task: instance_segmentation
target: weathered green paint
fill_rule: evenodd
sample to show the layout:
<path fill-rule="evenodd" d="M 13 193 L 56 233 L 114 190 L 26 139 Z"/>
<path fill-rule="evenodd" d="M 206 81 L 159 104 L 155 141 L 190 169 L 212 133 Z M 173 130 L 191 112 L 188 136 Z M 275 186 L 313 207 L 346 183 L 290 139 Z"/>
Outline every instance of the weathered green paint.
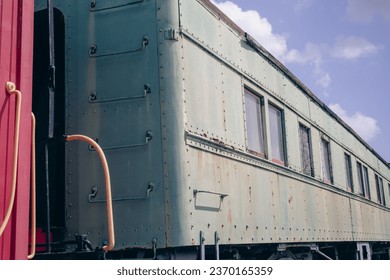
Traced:
<path fill-rule="evenodd" d="M 92 8 L 89 1 L 57 1 L 54 5 L 64 13 L 66 46 L 66 134 L 81 133 L 97 139 L 103 147 L 124 146 L 144 143 L 147 130 L 153 132 L 153 138 L 144 146 L 105 150 L 110 167 L 114 200 L 122 198 L 138 198 L 146 196 L 149 182 L 153 182 L 154 187 L 147 199 L 114 201 L 115 230 L 117 242 L 116 249 L 135 247 L 152 248 L 152 239 L 157 238 L 159 248 L 166 247 L 199 245 L 199 232 L 203 231 L 206 244 L 214 244 L 214 232 L 218 232 L 221 239 L 220 244 L 237 244 L 373 240 L 390 241 L 390 209 L 348 192 L 345 187 L 343 151 L 350 153 L 353 165 L 357 158 L 371 168 L 370 173 L 371 196 L 376 199 L 374 170 L 385 179 L 385 188 L 390 179 L 390 169 L 359 139 L 337 120 L 331 117 L 328 109 L 282 68 L 278 68 L 278 62 L 266 53 L 261 55 L 247 43 L 243 33 L 222 19 L 206 0 L 170 0 L 116 1 L 98 0 Z M 87 234 L 93 246 L 101 246 L 107 238 L 105 203 L 89 203 L 88 198 L 93 188 L 98 187 L 97 199 L 104 199 L 103 177 L 96 154 L 85 145 L 72 143 L 66 145 L 66 214 L 67 238 L 71 241 L 76 233 Z M 284 109 L 288 166 L 282 167 L 268 160 L 255 157 L 246 151 L 246 133 L 243 91 L 246 86 L 263 96 L 267 115 L 268 102 L 275 104 Z M 302 175 L 300 162 L 298 128 L 300 122 L 311 128 L 315 178 Z M 322 133 L 328 136 L 331 144 L 334 185 L 323 184 L 319 142 Z M 44 0 L 36 2 L 36 10 L 44 9 Z M 150 86 L 150 92 L 143 97 L 145 85 Z M 228 194 L 221 200 L 215 193 Z M 386 201 L 390 202 L 389 192 L 385 191 Z M 194 194 L 194 190 L 213 192 Z M 354 169 L 353 174 L 356 186 L 357 175 Z M 142 44 L 147 36 L 147 45 Z M 268 151 L 272 144 L 267 142 Z"/>

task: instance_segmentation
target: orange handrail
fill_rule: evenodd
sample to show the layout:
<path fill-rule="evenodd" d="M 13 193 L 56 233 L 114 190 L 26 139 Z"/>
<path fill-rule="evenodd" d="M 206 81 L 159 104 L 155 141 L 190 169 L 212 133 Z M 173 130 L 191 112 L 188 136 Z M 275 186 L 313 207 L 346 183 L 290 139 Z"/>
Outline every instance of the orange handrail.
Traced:
<path fill-rule="evenodd" d="M 0 227 L 0 236 L 2 235 L 9 221 L 12 211 L 14 203 L 16 190 L 17 171 L 18 161 L 18 153 L 19 139 L 20 121 L 21 109 L 22 95 L 20 91 L 16 89 L 15 84 L 11 82 L 7 82 L 6 85 L 7 93 L 16 95 L 16 110 L 15 125 L 14 148 L 14 152 L 12 172 L 12 178 L 11 193 L 7 210 L 3 221 Z"/>
<path fill-rule="evenodd" d="M 108 244 L 102 247 L 104 251 L 109 251 L 113 249 L 115 245 L 114 220 L 113 219 L 112 201 L 111 188 L 110 175 L 108 166 L 106 158 L 103 151 L 99 145 L 92 139 L 84 135 L 70 135 L 66 137 L 66 141 L 71 142 L 69 141 L 79 140 L 87 143 L 94 147 L 101 161 L 103 168 L 105 178 L 106 192 L 106 206 L 107 210 L 108 228 Z"/>
<path fill-rule="evenodd" d="M 33 113 L 31 113 L 32 120 L 31 137 L 31 141 L 32 145 L 31 150 L 31 223 L 31 235 L 30 254 L 28 255 L 28 259 L 30 260 L 35 257 L 36 245 L 36 177 L 35 154 L 35 132 L 36 122 L 35 117 Z"/>

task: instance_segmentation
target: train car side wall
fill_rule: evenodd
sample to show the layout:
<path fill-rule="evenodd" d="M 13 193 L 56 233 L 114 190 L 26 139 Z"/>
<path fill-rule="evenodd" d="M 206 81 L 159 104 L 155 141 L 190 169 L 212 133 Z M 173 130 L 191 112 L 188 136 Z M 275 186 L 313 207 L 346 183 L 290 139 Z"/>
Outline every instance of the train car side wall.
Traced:
<path fill-rule="evenodd" d="M 285 243 L 294 242 L 390 241 L 390 203 L 378 202 L 375 175 L 383 180 L 385 200 L 389 198 L 389 169 L 371 148 L 331 113 L 329 109 L 309 92 L 268 53 L 227 20 L 207 1 L 179 1 L 180 26 L 172 26 L 181 32 L 175 43 L 173 58 L 181 72 L 175 72 L 170 82 L 176 83 L 176 99 L 183 102 L 184 107 L 177 107 L 180 127 L 184 124 L 184 143 L 175 143 L 176 167 L 170 167 L 177 179 L 168 186 L 177 188 L 170 197 L 176 208 L 171 208 L 170 215 L 178 217 L 171 223 L 169 246 L 183 246 L 215 243 L 215 235 L 219 236 L 221 244 Z M 248 147 L 248 136 L 253 128 L 248 126 L 250 116 L 247 111 L 246 96 L 248 92 L 257 98 L 263 119 L 264 147 L 263 154 L 254 154 Z M 275 110 L 281 114 L 284 153 L 282 162 L 277 159 L 277 151 L 271 138 L 275 128 L 270 126 L 271 119 L 270 110 Z M 311 173 L 305 174 L 302 168 L 301 145 L 299 132 L 301 127 L 305 127 L 309 134 Z M 359 193 L 359 174 L 356 168 L 358 161 L 366 168 L 370 195 Z M 344 160 L 345 153 L 351 157 L 353 189 L 347 187 Z"/>

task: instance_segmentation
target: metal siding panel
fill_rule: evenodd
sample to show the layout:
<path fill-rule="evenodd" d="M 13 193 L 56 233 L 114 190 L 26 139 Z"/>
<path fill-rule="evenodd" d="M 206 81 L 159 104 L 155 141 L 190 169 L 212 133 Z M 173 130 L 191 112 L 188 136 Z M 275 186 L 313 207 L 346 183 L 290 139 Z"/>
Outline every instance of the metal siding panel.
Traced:
<path fill-rule="evenodd" d="M 88 5 L 81 9 L 78 2 L 63 9 L 67 19 L 67 53 L 71 59 L 67 61 L 68 89 L 66 112 L 66 121 L 67 133 L 83 133 L 97 139 L 105 151 L 110 168 L 114 209 L 114 217 L 117 249 L 133 246 L 151 248 L 153 238 L 157 238 L 160 246 L 165 245 L 165 227 L 162 173 L 161 136 L 157 44 L 157 22 L 155 1 L 142 1 L 142 3 L 93 12 L 88 9 Z M 75 233 L 87 235 L 93 246 L 100 246 L 107 238 L 105 203 L 92 203 L 88 201 L 94 187 L 99 190 L 94 200 L 104 200 L 103 178 L 95 151 L 89 150 L 87 145 L 79 143 L 68 143 L 66 152 L 67 166 L 67 212 L 68 238 L 73 239 Z M 148 43 L 143 50 L 115 55 L 115 52 L 136 50 L 141 47 L 143 36 L 148 36 Z M 89 47 L 96 44 L 97 48 L 96 56 L 88 53 Z M 82 37 L 73 34 L 72 26 L 77 26 L 79 34 L 90 34 Z M 149 129 L 154 137 L 146 144 L 146 133 Z M 149 182 L 155 186 L 148 197 L 147 191 Z M 150 85 L 150 92 L 144 96 L 144 84 Z M 89 100 L 91 92 L 96 92 L 96 100 Z M 116 147 L 139 145 L 134 147 Z"/>
<path fill-rule="evenodd" d="M 108 1 L 100 0 L 94 0 L 94 1 L 90 3 L 90 10 L 91 12 L 95 12 L 108 9 L 115 8 L 128 5 L 133 5 L 142 2 L 146 0 L 112 0 Z"/>
<path fill-rule="evenodd" d="M 238 36 L 233 30 L 228 27 L 225 27 L 224 23 L 220 21 L 219 24 L 220 24 L 219 33 L 221 38 L 221 42 L 218 50 L 221 54 L 229 63 L 238 68 L 240 67 L 242 54 L 243 50 L 243 43 Z"/>
<path fill-rule="evenodd" d="M 244 114 L 243 103 L 243 89 L 240 75 L 226 67 L 223 67 L 223 77 L 222 88 L 223 96 L 224 116 L 225 138 L 228 144 L 238 148 L 242 150 L 246 150 L 245 133 L 244 122 L 243 118 Z"/>
<path fill-rule="evenodd" d="M 191 232 L 193 242 L 198 243 L 199 231 L 203 231 L 207 237 L 206 244 L 213 244 L 212 234 L 217 230 L 221 238 L 221 244 L 255 243 L 296 242 L 340 241 L 350 241 L 352 237 L 352 231 L 348 198 L 333 192 L 277 173 L 219 156 L 208 150 L 207 146 L 199 146 L 199 148 L 190 148 L 190 179 L 189 198 L 194 185 L 198 186 L 207 185 L 204 189 L 209 191 L 229 194 L 222 202 L 222 207 L 220 211 L 208 211 L 194 208 L 194 201 L 190 198 L 189 209 L 191 220 Z M 218 204 L 217 200 L 210 194 L 203 202 Z"/>
<path fill-rule="evenodd" d="M 346 174 L 344 161 L 344 154 L 343 150 L 338 144 L 333 141 L 330 142 L 331 159 L 333 178 L 333 182 L 336 187 L 347 190 L 346 189 Z"/>
<path fill-rule="evenodd" d="M 101 101 L 118 98 L 122 98 L 138 96 L 142 95 L 144 90 L 144 84 L 150 84 L 149 73 L 155 72 L 156 65 L 148 62 L 155 59 L 156 40 L 155 27 L 150 24 L 155 21 L 155 12 L 152 5 L 146 5 L 148 1 L 144 4 L 140 5 L 132 5 L 111 10 L 92 13 L 90 14 L 88 38 L 88 47 L 96 46 L 96 52 L 88 62 L 88 87 L 87 92 L 96 92 L 96 101 Z M 150 38 L 147 44 L 143 45 L 144 38 Z M 99 55 L 111 54 L 111 55 L 100 57 Z M 114 54 L 129 51 L 129 53 L 119 54 Z M 156 86 L 153 93 L 157 95 Z"/>
<path fill-rule="evenodd" d="M 190 130 L 211 138 L 217 138 L 223 141 L 225 134 L 225 130 L 226 124 L 224 120 L 224 98 L 222 90 L 222 64 L 209 56 L 199 48 L 189 41 L 184 40 L 184 55 L 185 59 L 184 63 L 185 73 L 185 92 L 186 110 L 188 126 Z M 193 74 L 193 69 L 196 69 L 196 75 Z"/>
<path fill-rule="evenodd" d="M 180 23 L 184 30 L 187 31 L 195 38 L 206 45 L 209 48 L 214 51 L 219 53 L 221 44 L 220 23 L 218 19 L 210 14 L 208 10 L 201 5 L 198 1 L 194 0 L 190 1 L 184 0 L 180 0 Z"/>
<path fill-rule="evenodd" d="M 15 231 L 13 236 L 15 240 L 14 248 L 15 252 L 13 258 L 22 260 L 26 259 L 27 250 L 26 246 L 29 242 L 29 223 L 30 201 L 30 189 L 31 184 L 30 180 L 31 164 L 31 122 L 32 100 L 32 76 L 33 54 L 33 14 L 34 6 L 32 1 L 22 1 L 19 5 L 19 31 L 19 47 L 18 51 L 19 57 L 18 80 L 20 84 L 20 89 L 23 95 L 23 100 L 20 131 L 19 154 L 18 177 L 18 192 L 16 197 L 15 212 Z"/>
<path fill-rule="evenodd" d="M 316 124 L 321 130 L 329 135 L 330 135 L 330 118 L 323 109 L 319 107 L 316 103 L 310 101 L 309 105 L 311 106 L 310 109 L 310 120 Z"/>
<path fill-rule="evenodd" d="M 267 62 L 263 59 L 259 58 L 259 56 L 255 51 L 254 53 L 253 49 L 248 46 L 244 45 L 242 55 L 242 63 L 241 61 L 243 71 L 245 74 L 252 78 L 257 82 L 259 83 L 259 85 L 265 88 L 266 85 L 263 83 L 263 79 L 262 77 L 267 68 Z"/>
<path fill-rule="evenodd" d="M 22 99 L 20 125 L 20 132 L 17 179 L 15 199 L 10 219 L 0 240 L 0 259 L 27 259 L 28 238 L 30 179 L 31 113 L 32 54 L 33 44 L 33 2 L 23 3 L 19 1 L 2 1 L 0 8 L 0 32 L 1 36 L 0 43 L 0 81 L 3 90 L 0 96 L 1 111 L 0 120 L 0 174 L 2 188 L 0 198 L 0 223 L 2 223 L 4 215 L 8 207 L 12 178 L 12 168 L 15 114 L 15 97 L 5 92 L 5 83 L 9 81 L 15 83 L 17 89 L 22 92 Z"/>
<path fill-rule="evenodd" d="M 11 168 L 13 163 L 14 137 L 15 109 L 16 104 L 15 97 L 8 94 L 5 87 L 5 82 L 16 79 L 15 66 L 17 62 L 15 51 L 11 46 L 16 46 L 16 42 L 17 25 L 12 19 L 15 12 L 16 1 L 8 1 L 0 6 L 0 17 L 1 21 L 0 30 L 1 34 L 0 47 L 0 74 L 1 88 L 0 103 L 2 108 L 1 112 L 0 127 L 0 176 L 1 180 L 0 211 L 0 220 L 2 225 L 10 201 L 9 198 L 11 194 L 12 172 Z M 3 234 L 0 238 L 0 259 L 10 259 L 12 254 L 11 248 L 12 238 L 12 220 L 11 218 L 4 230 Z"/>
<path fill-rule="evenodd" d="M 322 168 L 320 154 L 321 154 L 320 145 L 320 135 L 318 130 L 313 126 L 311 128 L 311 138 L 313 157 L 313 162 L 315 178 L 322 180 Z"/>
<path fill-rule="evenodd" d="M 299 135 L 298 133 L 299 127 L 297 115 L 289 109 L 284 109 L 285 118 L 286 140 L 287 151 L 288 159 L 288 167 L 289 167 L 298 172 L 302 172 L 302 167 L 300 154 L 300 150 Z"/>

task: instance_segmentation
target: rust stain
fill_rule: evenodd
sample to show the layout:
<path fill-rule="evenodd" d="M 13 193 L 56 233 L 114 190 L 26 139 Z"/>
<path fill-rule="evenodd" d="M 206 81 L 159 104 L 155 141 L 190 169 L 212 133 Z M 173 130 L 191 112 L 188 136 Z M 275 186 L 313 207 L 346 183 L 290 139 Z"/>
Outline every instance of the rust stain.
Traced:
<path fill-rule="evenodd" d="M 232 224 L 232 215 L 230 207 L 229 208 L 227 219 L 228 224 Z"/>

